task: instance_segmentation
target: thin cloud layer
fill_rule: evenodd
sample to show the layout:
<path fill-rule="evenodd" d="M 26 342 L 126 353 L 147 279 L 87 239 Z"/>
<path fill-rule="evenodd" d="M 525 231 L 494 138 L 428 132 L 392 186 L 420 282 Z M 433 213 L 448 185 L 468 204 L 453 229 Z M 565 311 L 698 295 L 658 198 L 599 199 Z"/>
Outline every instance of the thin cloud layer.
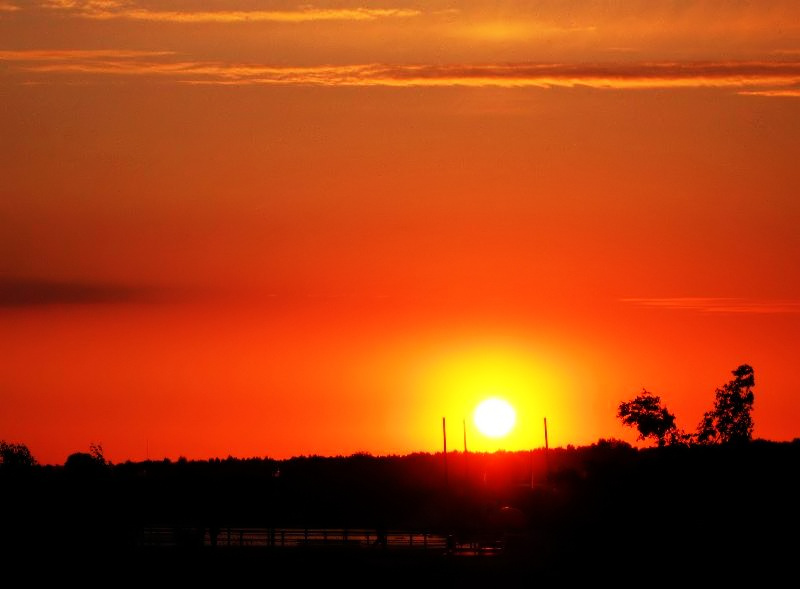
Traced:
<path fill-rule="evenodd" d="M 656 62 L 624 63 L 530 63 L 429 65 L 381 64 L 329 65 L 298 67 L 215 61 L 175 60 L 175 55 L 168 52 L 105 51 L 0 51 L 0 59 L 13 62 L 16 70 L 38 74 L 111 75 L 167 77 L 177 82 L 192 84 L 253 85 L 435 87 L 490 87 L 523 88 L 587 87 L 601 89 L 636 89 L 711 88 L 734 89 L 746 94 L 769 96 L 796 96 L 800 89 L 800 61 Z"/>
<path fill-rule="evenodd" d="M 174 54 L 170 51 L 151 51 L 110 49 L 88 50 L 72 50 L 57 49 L 53 50 L 0 50 L 0 60 L 9 61 L 53 61 L 57 62 L 88 61 L 100 59 L 123 59 L 160 57 Z"/>
<path fill-rule="evenodd" d="M 318 21 L 370 21 L 382 18 L 403 18 L 416 16 L 422 13 L 418 10 L 407 8 L 369 8 L 365 7 L 347 8 L 318 8 L 311 6 L 305 6 L 292 10 L 236 10 L 202 11 L 192 10 L 156 10 L 142 7 L 132 2 L 109 0 L 51 0 L 43 6 L 65 12 L 78 17 L 97 20 L 126 20 L 181 23 L 225 23 L 258 22 L 298 23 Z"/>
<path fill-rule="evenodd" d="M 800 88 L 796 89 L 778 90 L 767 90 L 745 91 L 740 92 L 741 95 L 770 97 L 781 97 L 796 98 L 800 97 Z"/>
<path fill-rule="evenodd" d="M 706 313 L 749 314 L 773 314 L 800 313 L 800 302 L 794 301 L 760 301 L 738 298 L 700 297 L 676 297 L 672 298 L 626 298 L 621 301 L 642 307 L 701 312 Z"/>

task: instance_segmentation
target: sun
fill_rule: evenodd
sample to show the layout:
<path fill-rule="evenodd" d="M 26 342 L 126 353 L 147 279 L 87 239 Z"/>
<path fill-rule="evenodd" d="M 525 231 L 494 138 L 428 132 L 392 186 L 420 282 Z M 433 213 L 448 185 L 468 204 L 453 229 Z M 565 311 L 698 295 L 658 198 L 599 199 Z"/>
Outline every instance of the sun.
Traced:
<path fill-rule="evenodd" d="M 497 398 L 490 398 L 482 402 L 476 407 L 473 417 L 475 425 L 481 433 L 488 437 L 495 438 L 499 438 L 508 434 L 514 426 L 516 419 L 516 414 L 513 408 L 507 401 Z"/>

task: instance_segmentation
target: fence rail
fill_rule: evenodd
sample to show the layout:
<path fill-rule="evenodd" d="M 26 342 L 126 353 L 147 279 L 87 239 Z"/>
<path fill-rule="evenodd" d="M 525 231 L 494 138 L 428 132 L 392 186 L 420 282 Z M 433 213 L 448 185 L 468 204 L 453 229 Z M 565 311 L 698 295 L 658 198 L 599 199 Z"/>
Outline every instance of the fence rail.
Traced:
<path fill-rule="evenodd" d="M 372 529 L 290 528 L 261 528 L 227 527 L 218 529 L 183 527 L 148 527 L 143 530 L 140 543 L 144 546 L 194 546 L 286 548 L 293 547 L 349 547 L 356 548 L 377 547 L 394 550 L 411 550 L 445 552 L 460 554 L 492 554 L 502 550 L 499 542 L 456 542 L 453 537 L 425 532 L 401 531 L 390 531 L 382 532 Z"/>

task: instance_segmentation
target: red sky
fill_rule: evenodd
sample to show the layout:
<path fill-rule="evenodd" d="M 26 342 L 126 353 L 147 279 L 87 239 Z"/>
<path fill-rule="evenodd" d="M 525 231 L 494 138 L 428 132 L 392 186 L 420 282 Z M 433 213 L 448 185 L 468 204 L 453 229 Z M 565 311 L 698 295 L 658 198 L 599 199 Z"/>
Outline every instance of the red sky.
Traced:
<path fill-rule="evenodd" d="M 99 441 L 112 461 L 143 458 L 412 452 L 437 450 L 443 415 L 457 439 L 461 422 L 485 396 L 505 396 L 519 412 L 515 433 L 499 441 L 486 440 L 468 423 L 469 446 L 477 450 L 542 446 L 541 419 L 547 415 L 553 445 L 586 444 L 605 436 L 635 440 L 615 419 L 616 405 L 645 388 L 661 396 L 682 427 L 692 430 L 736 365 L 749 362 L 756 371 L 755 436 L 784 441 L 800 436 L 800 374 L 796 369 L 800 331 L 800 206 L 796 142 L 800 132 L 800 10 L 795 2 L 639 1 L 314 3 L 251 1 L 1 1 L 0 14 L 0 439 L 26 443 L 41 462 L 57 463 Z"/>

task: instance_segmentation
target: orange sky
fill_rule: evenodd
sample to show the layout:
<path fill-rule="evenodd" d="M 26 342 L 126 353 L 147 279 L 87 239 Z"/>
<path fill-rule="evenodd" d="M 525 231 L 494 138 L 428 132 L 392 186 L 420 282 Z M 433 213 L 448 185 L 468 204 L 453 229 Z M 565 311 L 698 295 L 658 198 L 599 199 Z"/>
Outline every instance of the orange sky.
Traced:
<path fill-rule="evenodd" d="M 553 445 L 592 443 L 600 437 L 635 438 L 615 420 L 616 405 L 645 387 L 663 398 L 682 427 L 692 430 L 736 365 L 750 362 L 756 372 L 755 436 L 785 441 L 799 436 L 800 214 L 797 138 L 800 134 L 800 9 L 795 1 L 736 2 L 663 0 L 504 2 L 336 2 L 72 0 L 1 0 L 0 16 L 0 439 L 25 442 L 41 462 L 58 463 L 100 441 L 113 461 L 142 458 L 412 452 L 438 449 L 441 417 L 446 415 L 457 448 L 461 421 L 486 396 L 506 396 L 518 410 L 518 426 L 506 440 L 486 440 L 468 423 L 471 450 L 542 446 L 541 420 L 547 415 Z"/>

